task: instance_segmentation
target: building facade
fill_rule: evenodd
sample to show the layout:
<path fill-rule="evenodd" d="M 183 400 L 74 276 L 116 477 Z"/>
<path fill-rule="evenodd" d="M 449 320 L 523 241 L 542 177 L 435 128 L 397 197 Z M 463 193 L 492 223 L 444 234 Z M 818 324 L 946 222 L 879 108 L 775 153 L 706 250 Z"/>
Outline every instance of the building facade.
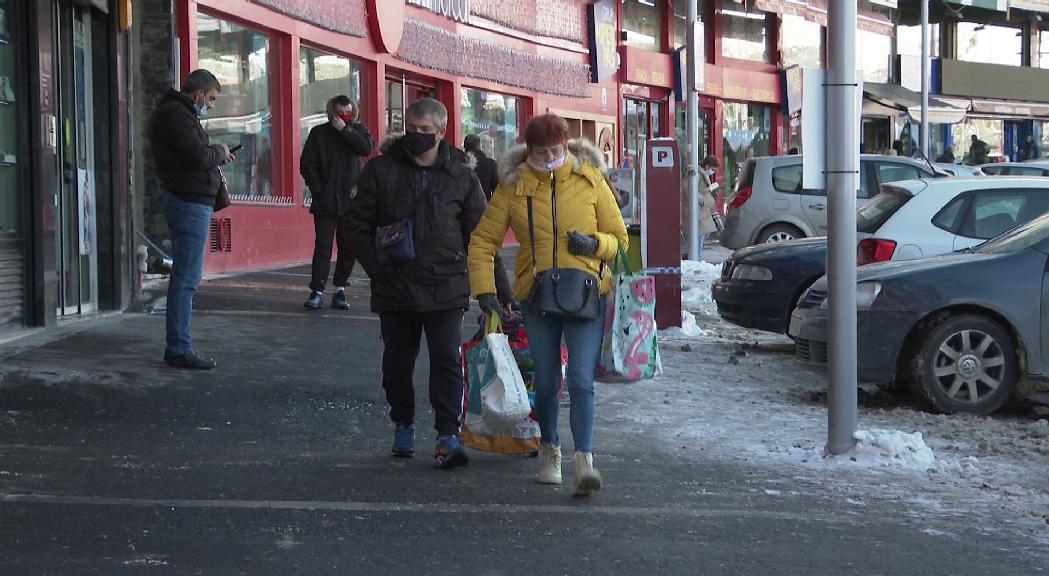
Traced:
<path fill-rule="evenodd" d="M 126 34 L 130 5 L 110 0 L 0 0 L 0 338 L 28 327 L 52 326 L 63 320 L 127 307 L 132 291 L 132 230 L 128 217 L 130 180 L 128 166 L 129 132 Z"/>

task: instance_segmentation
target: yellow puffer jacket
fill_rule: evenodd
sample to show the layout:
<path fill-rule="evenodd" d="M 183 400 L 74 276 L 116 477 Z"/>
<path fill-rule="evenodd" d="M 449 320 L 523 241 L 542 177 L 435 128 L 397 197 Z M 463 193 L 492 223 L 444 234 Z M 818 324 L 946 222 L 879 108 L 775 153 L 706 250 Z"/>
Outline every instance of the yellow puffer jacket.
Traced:
<path fill-rule="evenodd" d="M 611 285 L 611 272 L 606 265 L 602 271 L 601 263 L 612 264 L 620 245 L 626 251 L 628 244 L 628 235 L 617 202 L 603 175 L 605 168 L 601 152 L 590 143 L 582 140 L 569 141 L 569 156 L 565 164 L 552 173 L 534 169 L 527 162 L 528 150 L 522 145 L 510 150 L 501 158 L 499 168 L 500 182 L 481 220 L 472 234 L 468 255 L 471 289 L 474 296 L 496 292 L 493 263 L 494 254 L 501 248 L 507 229 L 511 227 L 520 244 L 515 265 L 515 296 L 518 301 L 526 301 L 531 293 L 534 277 L 526 198 L 532 197 L 537 262 L 534 271 L 539 272 L 553 267 L 553 228 L 552 223 L 551 184 L 556 182 L 557 218 L 557 267 L 582 269 L 602 278 L 601 293 L 607 293 Z M 598 251 L 591 257 L 573 255 L 568 250 L 568 235 L 571 230 L 598 238 Z"/>

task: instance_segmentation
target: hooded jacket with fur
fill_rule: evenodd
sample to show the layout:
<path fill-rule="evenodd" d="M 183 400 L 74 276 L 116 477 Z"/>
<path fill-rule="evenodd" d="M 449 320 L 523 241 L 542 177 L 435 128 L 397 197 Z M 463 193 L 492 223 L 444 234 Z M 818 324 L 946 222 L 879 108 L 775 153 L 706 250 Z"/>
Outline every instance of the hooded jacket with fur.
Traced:
<path fill-rule="evenodd" d="M 515 266 L 515 294 L 518 301 L 528 301 L 536 273 L 552 268 L 555 249 L 557 254 L 557 267 L 581 269 L 602 278 L 601 291 L 607 293 L 611 284 L 611 273 L 601 265 L 613 261 L 620 246 L 625 252 L 628 245 L 627 231 L 616 199 L 604 178 L 605 164 L 600 150 L 586 140 L 571 140 L 568 145 L 568 158 L 564 165 L 552 172 L 538 170 L 527 164 L 528 150 L 524 144 L 508 151 L 499 162 L 500 182 L 483 217 L 471 236 L 469 258 L 471 290 L 475 296 L 496 291 L 492 278 L 493 256 L 500 247 L 507 229 L 511 227 L 520 244 Z M 577 231 L 598 239 L 598 249 L 593 256 L 574 255 L 567 250 L 569 231 Z M 528 199 L 532 197 L 536 259 L 533 263 L 528 214 Z M 556 190 L 557 222 L 554 226 L 552 196 Z"/>

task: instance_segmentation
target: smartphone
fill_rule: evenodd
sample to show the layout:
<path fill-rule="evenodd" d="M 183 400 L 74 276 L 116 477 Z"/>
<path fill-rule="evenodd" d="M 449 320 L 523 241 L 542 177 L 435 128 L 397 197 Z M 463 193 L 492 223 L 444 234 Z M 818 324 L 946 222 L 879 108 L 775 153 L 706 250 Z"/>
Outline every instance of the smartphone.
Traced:
<path fill-rule="evenodd" d="M 243 148 L 243 144 L 239 144 L 229 149 L 230 154 L 231 153 L 236 153 Z"/>

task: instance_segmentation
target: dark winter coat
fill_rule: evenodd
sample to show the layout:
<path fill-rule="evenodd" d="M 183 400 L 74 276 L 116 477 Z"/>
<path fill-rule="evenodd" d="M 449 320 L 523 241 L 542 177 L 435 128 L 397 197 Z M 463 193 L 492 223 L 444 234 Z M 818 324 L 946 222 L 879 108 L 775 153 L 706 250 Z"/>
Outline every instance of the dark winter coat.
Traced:
<path fill-rule="evenodd" d="M 493 193 L 499 182 L 498 169 L 498 165 L 496 161 L 488 156 L 480 149 L 476 149 L 465 152 L 467 155 L 473 157 L 474 170 L 477 175 L 487 199 L 491 199 Z"/>
<path fill-rule="evenodd" d="M 161 98 L 151 117 L 148 133 L 157 174 L 163 189 L 185 201 L 208 205 L 213 207 L 222 179 L 218 169 L 225 156 L 221 146 L 210 144 L 208 135 L 199 121 L 192 97 L 170 88 Z"/>
<path fill-rule="evenodd" d="M 373 311 L 430 311 L 468 308 L 470 291 L 466 259 L 470 236 L 486 207 L 484 192 L 464 153 L 444 142 L 439 145 L 438 161 L 431 167 L 420 167 L 404 149 L 399 135 L 385 139 L 380 148 L 383 155 L 373 158 L 366 164 L 357 184 L 357 194 L 347 215 L 347 228 L 358 259 L 371 279 L 371 307 Z M 395 268 L 380 267 L 376 258 L 374 238 L 376 228 L 398 222 L 404 218 L 412 218 L 416 256 L 414 261 Z"/>
<path fill-rule="evenodd" d="M 312 196 L 311 214 L 341 216 L 347 213 L 359 177 L 364 165 L 364 160 L 372 151 L 374 142 L 366 126 L 361 123 L 348 124 L 342 131 L 338 131 L 329 121 L 313 128 L 308 135 L 300 160 L 300 171 Z"/>

